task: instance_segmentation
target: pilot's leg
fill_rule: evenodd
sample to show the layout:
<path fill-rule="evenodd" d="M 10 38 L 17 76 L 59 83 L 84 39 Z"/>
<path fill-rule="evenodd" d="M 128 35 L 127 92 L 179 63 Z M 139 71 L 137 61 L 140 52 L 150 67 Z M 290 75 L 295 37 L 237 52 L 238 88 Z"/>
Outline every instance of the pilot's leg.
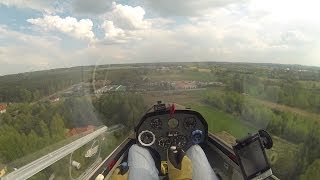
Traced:
<path fill-rule="evenodd" d="M 146 148 L 141 147 L 137 145 L 132 145 L 130 149 L 129 150 L 128 158 L 129 172 L 129 180 L 159 180 L 157 167 L 156 169 L 155 164 L 155 163 L 153 158 L 150 153 Z"/>
<path fill-rule="evenodd" d="M 186 154 L 190 159 L 192 163 L 192 179 L 195 180 L 218 180 L 218 179 L 216 175 L 212 169 L 204 152 L 202 148 L 198 145 L 192 145 L 194 146 L 190 147 L 186 153 Z"/>

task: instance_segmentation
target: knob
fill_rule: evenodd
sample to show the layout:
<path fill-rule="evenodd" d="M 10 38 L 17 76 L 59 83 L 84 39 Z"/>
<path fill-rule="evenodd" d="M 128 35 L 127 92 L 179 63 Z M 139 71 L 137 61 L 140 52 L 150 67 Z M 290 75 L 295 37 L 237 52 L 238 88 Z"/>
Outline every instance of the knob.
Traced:
<path fill-rule="evenodd" d="M 198 144 L 201 143 L 202 136 L 203 132 L 200 130 L 196 130 L 192 132 L 192 141 L 194 144 Z"/>

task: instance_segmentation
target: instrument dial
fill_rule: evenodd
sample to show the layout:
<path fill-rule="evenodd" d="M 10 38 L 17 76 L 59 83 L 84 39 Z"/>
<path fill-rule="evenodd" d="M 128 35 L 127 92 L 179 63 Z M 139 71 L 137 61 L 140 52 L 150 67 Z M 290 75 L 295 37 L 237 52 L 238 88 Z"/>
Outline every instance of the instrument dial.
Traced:
<path fill-rule="evenodd" d="M 191 129 L 195 128 L 197 123 L 196 124 L 196 119 L 193 117 L 186 117 L 184 121 L 184 127 L 187 129 Z"/>
<path fill-rule="evenodd" d="M 176 119 L 172 118 L 168 120 L 168 125 L 170 129 L 173 129 L 178 127 L 179 123 L 180 122 Z"/>
<path fill-rule="evenodd" d="M 202 137 L 203 132 L 200 130 L 196 130 L 192 132 L 192 141 L 194 144 L 198 144 L 201 143 Z"/>
<path fill-rule="evenodd" d="M 139 141 L 141 145 L 146 146 L 150 146 L 154 144 L 155 140 L 155 136 L 153 132 L 146 130 L 144 131 L 142 131 L 138 136 L 138 141 Z"/>
<path fill-rule="evenodd" d="M 171 144 L 171 142 L 169 138 L 167 137 L 160 137 L 159 142 L 158 140 L 158 145 L 166 149 L 170 148 Z"/>
<path fill-rule="evenodd" d="M 172 146 L 176 146 L 177 148 L 181 148 L 185 146 L 187 143 L 188 142 L 187 137 L 180 135 L 178 136 L 173 138 L 172 145 Z"/>
<path fill-rule="evenodd" d="M 154 129 L 161 129 L 162 127 L 162 121 L 158 118 L 154 118 L 156 119 L 152 119 L 151 122 L 150 126 Z"/>

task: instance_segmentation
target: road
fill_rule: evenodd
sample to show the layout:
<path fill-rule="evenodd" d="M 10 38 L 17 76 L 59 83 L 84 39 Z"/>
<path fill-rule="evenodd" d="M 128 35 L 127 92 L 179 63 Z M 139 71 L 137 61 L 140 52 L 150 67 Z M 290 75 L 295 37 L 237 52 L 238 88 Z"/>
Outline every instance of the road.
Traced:
<path fill-rule="evenodd" d="M 28 164 L 9 174 L 1 179 L 2 180 L 22 180 L 27 179 L 31 177 L 39 172 L 73 152 L 105 132 L 110 133 L 122 128 L 124 126 L 118 125 L 108 128 L 105 126 L 95 131 L 64 146 Z"/>
<path fill-rule="evenodd" d="M 35 104 L 35 103 L 43 101 L 48 100 L 52 97 L 54 96 L 58 96 L 57 95 L 72 89 L 73 85 L 67 88 L 56 92 L 50 95 L 42 97 L 42 98 L 33 102 L 31 102 L 31 104 Z"/>

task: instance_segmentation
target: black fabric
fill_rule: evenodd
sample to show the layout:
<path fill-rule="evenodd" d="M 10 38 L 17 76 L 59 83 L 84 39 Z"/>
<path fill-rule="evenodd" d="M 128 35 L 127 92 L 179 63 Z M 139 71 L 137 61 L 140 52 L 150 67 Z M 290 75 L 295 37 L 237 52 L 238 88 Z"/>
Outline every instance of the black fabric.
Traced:
<path fill-rule="evenodd" d="M 159 173 L 159 175 L 163 175 L 161 173 L 161 158 L 158 152 L 155 150 L 151 148 L 148 148 L 149 151 L 154 160 L 156 168 L 158 169 Z"/>
<path fill-rule="evenodd" d="M 174 151 L 178 151 L 175 154 L 173 150 L 169 149 L 168 152 L 168 156 L 169 160 L 174 167 L 180 170 L 181 170 L 181 164 L 182 160 L 185 155 L 185 152 L 184 151 L 180 149 Z"/>

